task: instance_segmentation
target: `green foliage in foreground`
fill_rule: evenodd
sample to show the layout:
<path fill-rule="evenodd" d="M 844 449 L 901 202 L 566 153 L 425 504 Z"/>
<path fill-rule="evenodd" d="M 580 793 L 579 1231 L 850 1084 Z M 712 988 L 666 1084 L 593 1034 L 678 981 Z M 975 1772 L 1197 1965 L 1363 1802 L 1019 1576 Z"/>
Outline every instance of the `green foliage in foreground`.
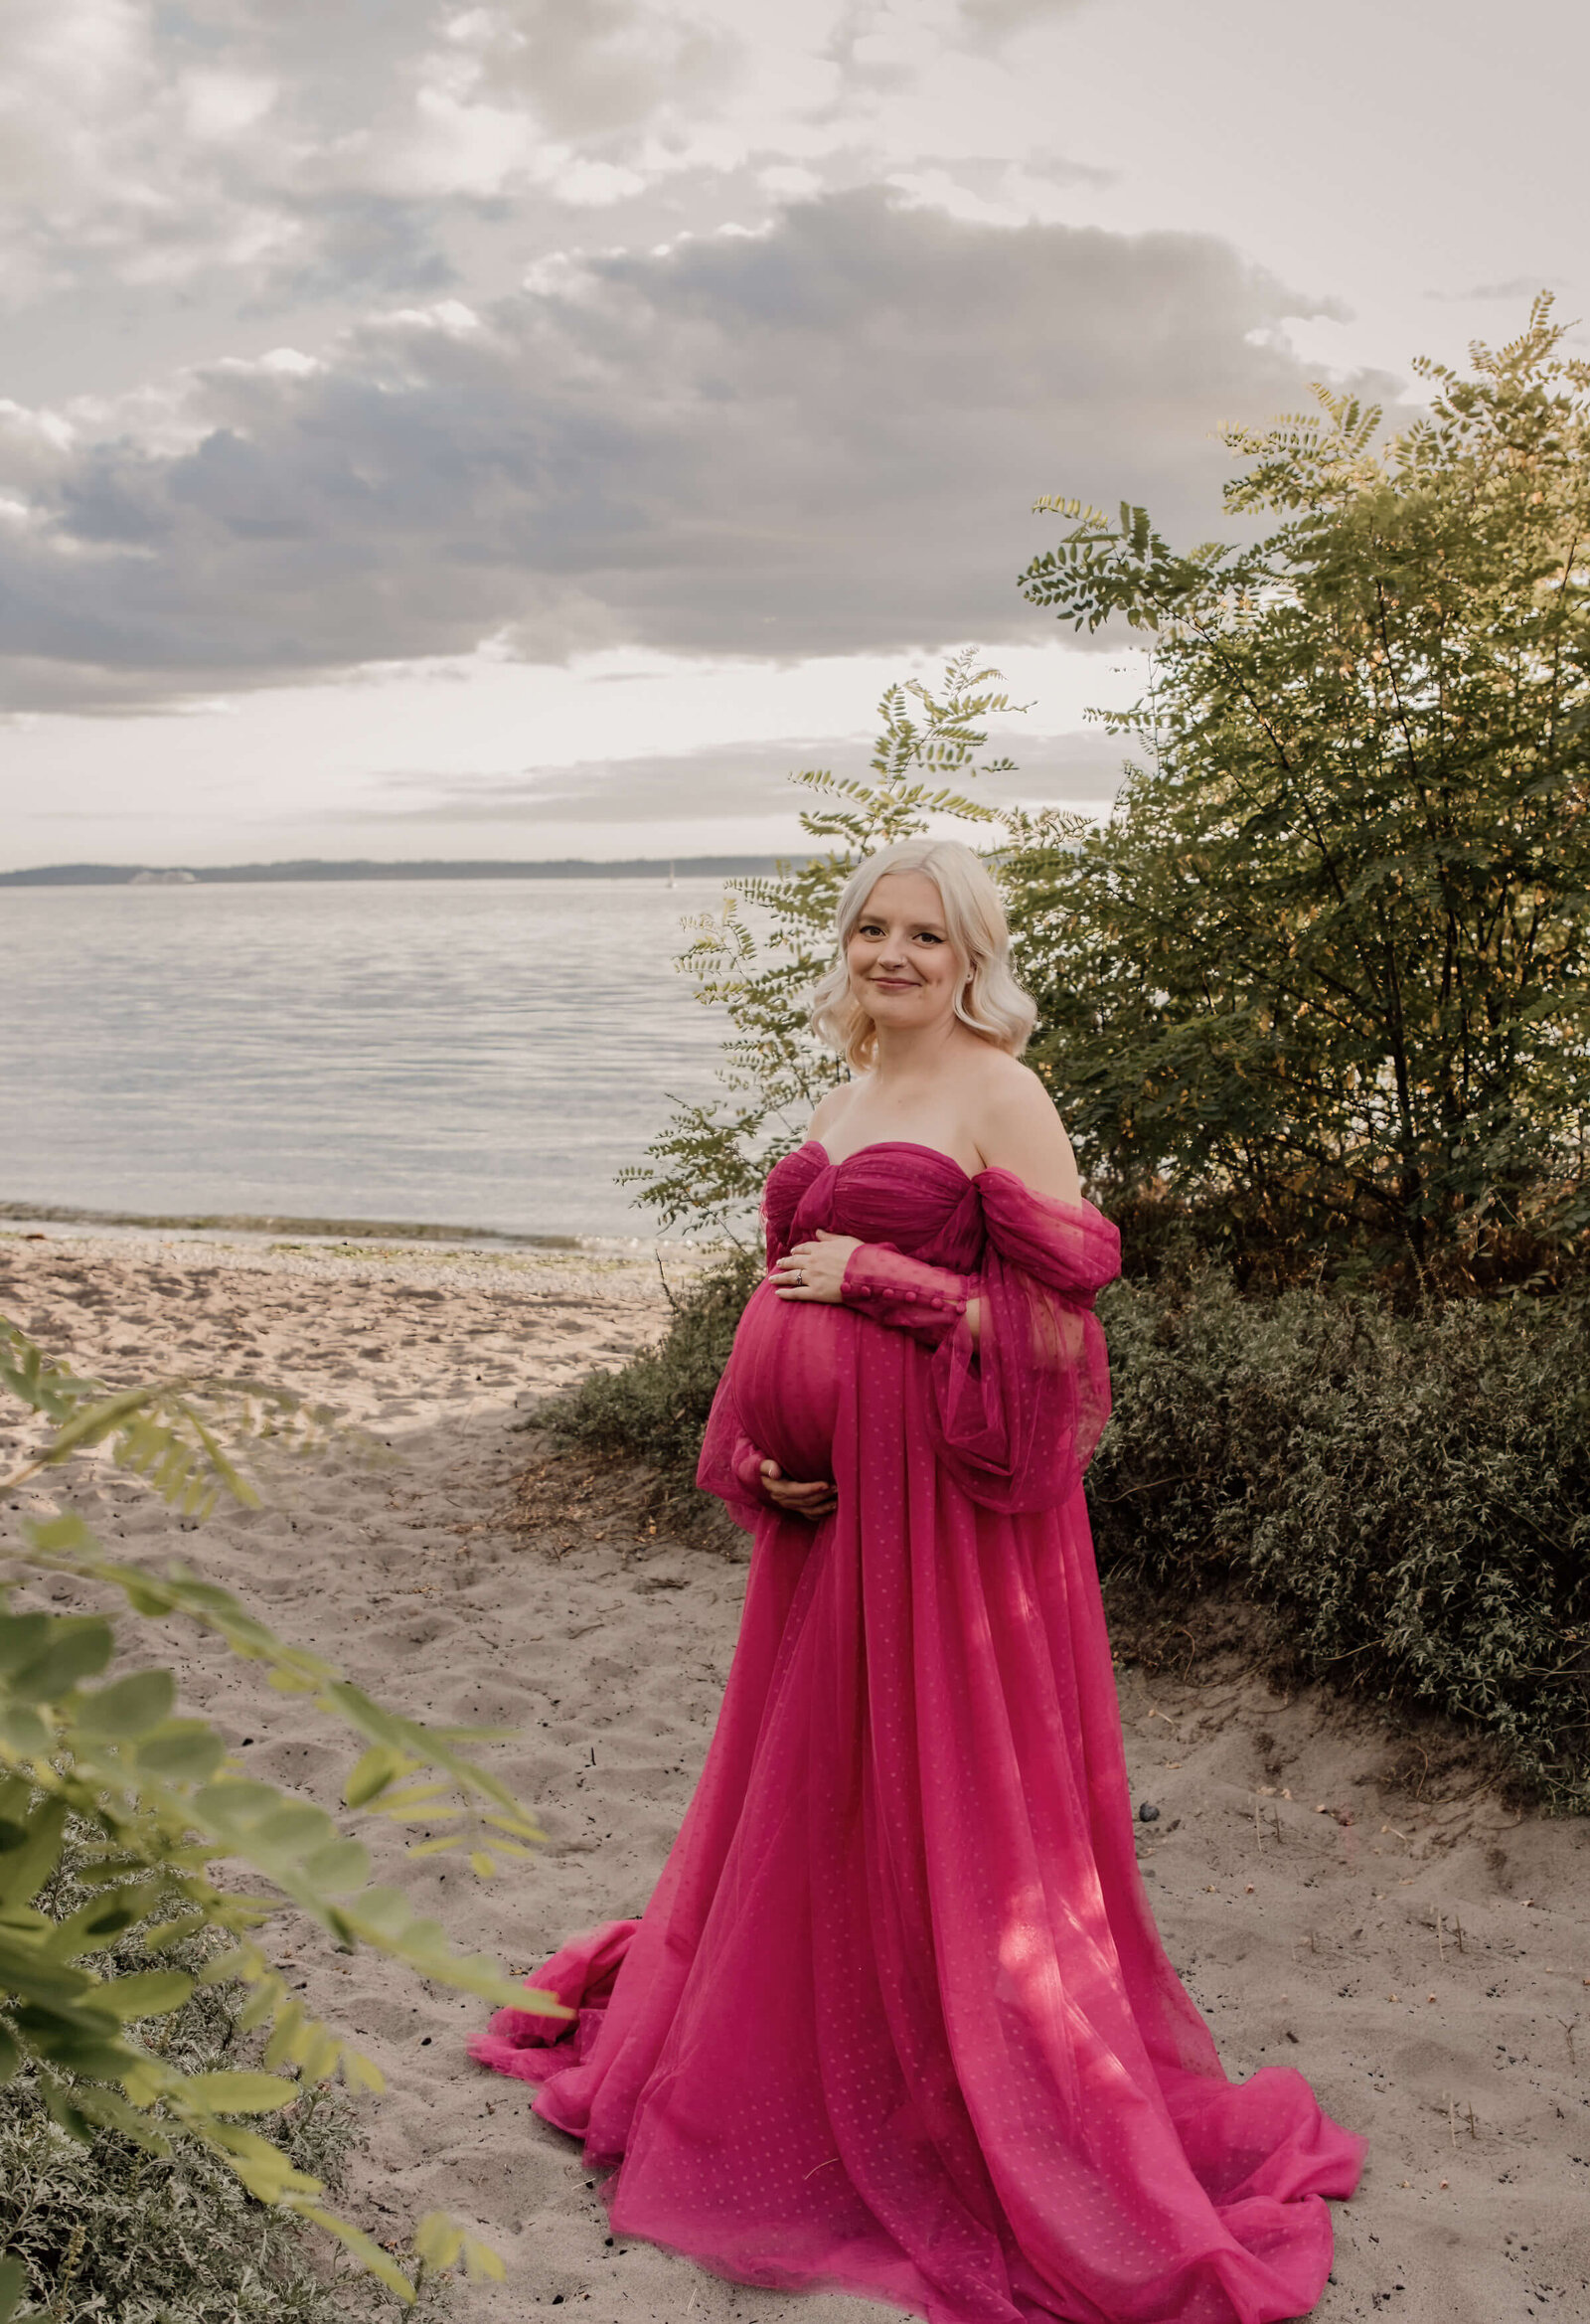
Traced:
<path fill-rule="evenodd" d="M 1153 640 L 1151 687 L 1135 709 L 1104 722 L 1133 746 L 1137 762 L 1111 816 L 1051 878 L 1034 878 L 1014 909 L 1024 975 L 1040 1008 L 1034 1062 L 1046 1067 L 1087 1177 L 1110 1209 L 1168 1183 L 1232 1243 L 1366 1259 L 1421 1286 L 1515 1279 L 1590 1227 L 1590 364 L 1566 359 L 1545 298 L 1518 339 L 1501 351 L 1474 348 L 1472 375 L 1418 363 L 1432 390 L 1427 416 L 1378 445 L 1380 414 L 1319 388 L 1320 412 L 1225 436 L 1248 465 L 1225 494 L 1231 512 L 1281 520 L 1262 541 L 1173 552 L 1141 509 L 1123 507 L 1118 525 L 1074 503 L 1045 503 L 1081 520 L 1024 576 L 1025 594 L 1080 628 L 1121 618 Z"/>
<path fill-rule="evenodd" d="M 24 2291 L 47 2315 L 111 2324 L 343 2324 L 391 2310 L 389 2296 L 366 2274 L 326 2268 L 294 2214 L 252 2201 L 224 2159 L 193 2139 L 175 2142 L 164 2154 L 118 2132 L 101 2129 L 87 2145 L 62 2128 L 46 2101 L 37 2069 L 25 2065 L 0 2096 L 0 2243 L 24 2276 Z M 187 2001 L 148 2029 L 165 2059 L 191 2075 L 228 2071 L 249 2056 L 257 2041 L 240 2028 L 243 1991 L 232 1984 L 197 1984 Z M 321 2082 L 267 2122 L 266 2133 L 297 2172 L 336 2185 L 355 2136 L 353 2109 L 344 2094 Z M 37 1902 L 58 1924 L 95 1898 L 72 1876 L 85 1836 L 74 1829 L 65 1860 Z M 204 1934 L 176 1941 L 164 1956 L 171 1966 L 196 1976 L 219 1954 L 222 1940 Z M 136 1928 L 117 1939 L 100 1965 L 116 1974 L 136 1974 L 141 1964 L 142 1936 Z"/>
<path fill-rule="evenodd" d="M 178 1565 L 161 1574 L 107 1555 L 77 1513 L 24 1522 L 0 1581 L 0 2085 L 25 2073 L 54 2123 L 85 2144 L 109 2133 L 159 2157 L 189 2141 L 234 2175 L 244 2194 L 326 2229 L 399 2298 L 411 2300 L 423 2276 L 464 2258 L 473 2269 L 501 2274 L 497 2258 L 439 2214 L 418 2223 L 408 2268 L 322 2202 L 322 2182 L 255 2126 L 337 2075 L 353 2086 L 380 2088 L 376 2067 L 305 2012 L 259 1934 L 274 1913 L 291 1905 L 349 1951 L 366 1944 L 411 1972 L 498 2004 L 538 2007 L 488 1959 L 454 1952 L 438 1922 L 416 1915 L 399 1890 L 373 1885 L 368 1851 L 319 1806 L 240 1772 L 210 1723 L 177 1714 L 174 1674 L 158 1667 L 105 1678 L 118 1641 L 109 1616 L 10 1610 L 19 1570 L 97 1585 L 142 1618 L 185 1620 L 265 1669 L 270 1686 L 349 1730 L 363 1747 L 344 1784 L 349 1809 L 456 1828 L 410 1853 L 467 1844 L 475 1871 L 490 1874 L 497 1852 L 522 1855 L 539 1833 L 502 1783 L 458 1746 L 490 1730 L 429 1729 L 377 1705 L 318 1653 L 282 1642 L 229 1592 Z M 301 1448 L 325 1435 L 329 1417 L 253 1381 L 177 1381 L 114 1391 L 53 1362 L 16 1326 L 0 1321 L 0 1382 L 48 1430 L 41 1449 L 0 1485 L 3 1496 L 92 1450 L 140 1476 L 189 1517 L 203 1516 L 223 1490 L 251 1506 L 258 1496 L 228 1450 L 229 1441 Z M 186 2068 L 161 2038 L 174 2015 L 219 1982 L 247 1989 L 238 2025 L 266 2037 L 259 2067 Z M 72 1823 L 90 1837 L 73 1867 L 81 1901 L 61 1916 L 47 1908 Z M 181 1945 L 204 1934 L 229 1940 L 196 1967 L 183 1964 Z M 21 2275 L 0 2259 L 0 2320 L 20 2296 Z"/>
<path fill-rule="evenodd" d="M 1110 1344 L 1115 1411 L 1087 1478 L 1101 1573 L 1152 1586 L 1171 1603 L 1223 1584 L 1274 1610 L 1280 1632 L 1306 1672 L 1375 1700 L 1420 1705 L 1467 1723 L 1492 1740 L 1527 1793 L 1557 1811 L 1590 1809 L 1590 1396 L 1582 1354 L 1590 1336 L 1590 1296 L 1564 1292 L 1545 1300 L 1464 1301 L 1408 1319 L 1367 1296 L 1304 1289 L 1244 1300 L 1220 1271 L 1110 1287 L 1098 1303 Z M 755 1269 L 747 1262 L 702 1279 L 681 1301 L 663 1343 L 615 1374 L 588 1379 L 547 1415 L 571 1439 L 653 1462 L 675 1486 L 689 1484 L 708 1408 Z"/>

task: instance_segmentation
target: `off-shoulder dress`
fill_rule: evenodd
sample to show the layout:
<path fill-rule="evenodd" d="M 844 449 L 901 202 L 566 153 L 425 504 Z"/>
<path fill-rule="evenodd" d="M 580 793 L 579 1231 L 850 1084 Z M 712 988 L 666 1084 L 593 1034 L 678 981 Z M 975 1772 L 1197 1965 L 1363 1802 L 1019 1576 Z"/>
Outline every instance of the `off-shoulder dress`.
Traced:
<path fill-rule="evenodd" d="M 1001 1169 L 972 1176 L 936 1149 L 888 1141 L 834 1163 L 814 1141 L 777 1164 L 763 1197 L 769 1261 L 822 1227 L 857 1238 L 841 1305 L 781 1301 L 765 1282 L 747 1305 L 707 1432 L 700 1478 L 756 1535 L 738 1645 L 702 1778 L 646 1913 L 576 1937 L 530 1979 L 578 2011 L 573 2026 L 508 2009 L 471 2046 L 481 2062 L 541 2085 L 535 2105 L 605 2171 L 612 2224 L 753 2284 L 842 2288 L 954 2324 L 1278 2324 L 1312 2308 L 1332 2266 L 1331 2198 L 1353 2191 L 1365 2142 L 1325 2115 L 1301 2072 L 1271 2066 L 1233 2082 L 1161 1943 L 1136 1859 L 1119 1711 L 1081 1479 L 1110 1403 L 1094 1295 L 1119 1269 L 1117 1232 L 1092 1206 L 1041 1199 Z M 796 1478 L 833 1477 L 838 1507 L 818 1528 L 767 1507 L 758 1481 L 765 1453 Z"/>

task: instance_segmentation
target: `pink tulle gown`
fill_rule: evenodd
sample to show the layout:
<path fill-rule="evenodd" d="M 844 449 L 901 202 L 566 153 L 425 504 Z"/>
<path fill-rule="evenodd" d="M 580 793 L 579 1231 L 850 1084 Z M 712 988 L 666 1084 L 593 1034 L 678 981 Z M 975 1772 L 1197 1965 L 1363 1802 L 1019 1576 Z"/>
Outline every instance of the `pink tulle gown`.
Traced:
<path fill-rule="evenodd" d="M 606 2172 L 612 2224 L 751 2284 L 847 2289 L 952 2324 L 1271 2324 L 1311 2309 L 1332 2265 L 1331 2198 L 1353 2191 L 1365 2143 L 1325 2116 L 1300 2073 L 1269 2067 L 1235 2085 L 1161 1945 L 1136 1863 L 1119 1715 L 1080 1477 L 1108 1410 L 1108 1374 L 1091 1300 L 1118 1269 L 1117 1232 L 1092 1207 L 1042 1200 L 1001 1169 L 971 1177 L 935 1149 L 889 1141 L 834 1164 L 811 1142 L 773 1169 L 763 1199 L 770 1255 L 824 1228 L 863 1239 L 847 1269 L 845 1306 L 781 1302 L 764 1282 L 746 1308 L 709 1426 L 700 1476 L 756 1535 L 738 1646 L 702 1779 L 646 1914 L 576 1938 L 529 1980 L 579 2010 L 575 2026 L 507 2009 L 471 2047 L 482 2063 L 541 2085 L 535 2106 Z M 756 1471 L 766 1452 L 792 1477 L 836 1479 L 838 1511 L 814 1529 L 761 1503 Z M 977 1347 L 963 1318 L 968 1297 L 981 1301 Z"/>

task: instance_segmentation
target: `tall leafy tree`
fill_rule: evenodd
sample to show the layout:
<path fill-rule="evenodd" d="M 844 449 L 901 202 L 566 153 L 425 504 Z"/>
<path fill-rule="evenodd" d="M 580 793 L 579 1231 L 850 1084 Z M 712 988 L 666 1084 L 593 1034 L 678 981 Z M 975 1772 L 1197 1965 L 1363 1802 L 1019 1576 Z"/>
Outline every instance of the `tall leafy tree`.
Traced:
<path fill-rule="evenodd" d="M 1173 552 L 1142 509 L 1123 506 L 1117 525 L 1075 503 L 1039 503 L 1080 521 L 1022 577 L 1025 595 L 1089 631 L 1115 616 L 1154 634 L 1152 685 L 1136 709 L 1106 722 L 1130 745 L 1132 765 L 1113 817 L 1056 868 L 1052 856 L 1014 867 L 1025 973 L 1041 1002 L 1040 1060 L 1097 1183 L 1127 1196 L 1167 1183 L 1207 1199 L 1239 1235 L 1397 1255 L 1415 1278 L 1434 1265 L 1483 1267 L 1509 1234 L 1565 1233 L 1585 1223 L 1590 1092 L 1590 365 L 1569 359 L 1544 296 L 1519 337 L 1499 351 L 1475 347 L 1469 374 L 1425 362 L 1427 413 L 1386 441 L 1379 412 L 1317 388 L 1320 411 L 1226 438 L 1249 465 L 1227 488 L 1228 509 L 1282 520 L 1257 543 Z"/>

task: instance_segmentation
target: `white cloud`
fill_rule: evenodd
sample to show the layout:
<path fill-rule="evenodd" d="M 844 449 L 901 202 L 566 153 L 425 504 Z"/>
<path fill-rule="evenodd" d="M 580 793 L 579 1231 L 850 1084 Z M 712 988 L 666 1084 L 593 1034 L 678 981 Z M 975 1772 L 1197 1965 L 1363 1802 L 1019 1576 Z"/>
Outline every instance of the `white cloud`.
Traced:
<path fill-rule="evenodd" d="M 193 137 L 203 142 L 228 141 L 261 120 L 275 102 L 279 86 L 273 79 L 237 73 L 196 71 L 183 76 L 180 84 L 186 128 Z"/>
<path fill-rule="evenodd" d="M 182 716 L 12 716 L 5 724 L 5 866 L 90 855 L 109 861 L 219 862 L 265 856 L 542 856 L 771 850 L 801 845 L 788 770 L 808 763 L 846 770 L 863 762 L 878 694 L 904 674 L 937 682 L 935 659 L 846 655 L 783 665 L 624 651 L 557 667 L 524 665 L 495 652 L 366 668 L 354 677 L 182 702 Z M 1095 729 L 1078 733 L 1088 704 L 1129 702 L 1143 687 L 1143 655 L 1082 656 L 1051 630 L 1037 644 L 1000 652 L 1009 694 L 1032 713 L 994 721 L 989 750 L 1019 762 L 1013 794 L 1097 804 L 1114 787 L 1117 754 Z M 564 798 L 560 816 L 545 794 L 549 786 Z"/>
<path fill-rule="evenodd" d="M 463 100 L 445 88 L 426 87 L 416 92 L 417 134 L 396 159 L 390 178 L 400 178 L 416 191 L 429 194 L 458 193 L 479 197 L 495 195 L 533 170 L 539 146 L 534 123 L 519 109 Z"/>

